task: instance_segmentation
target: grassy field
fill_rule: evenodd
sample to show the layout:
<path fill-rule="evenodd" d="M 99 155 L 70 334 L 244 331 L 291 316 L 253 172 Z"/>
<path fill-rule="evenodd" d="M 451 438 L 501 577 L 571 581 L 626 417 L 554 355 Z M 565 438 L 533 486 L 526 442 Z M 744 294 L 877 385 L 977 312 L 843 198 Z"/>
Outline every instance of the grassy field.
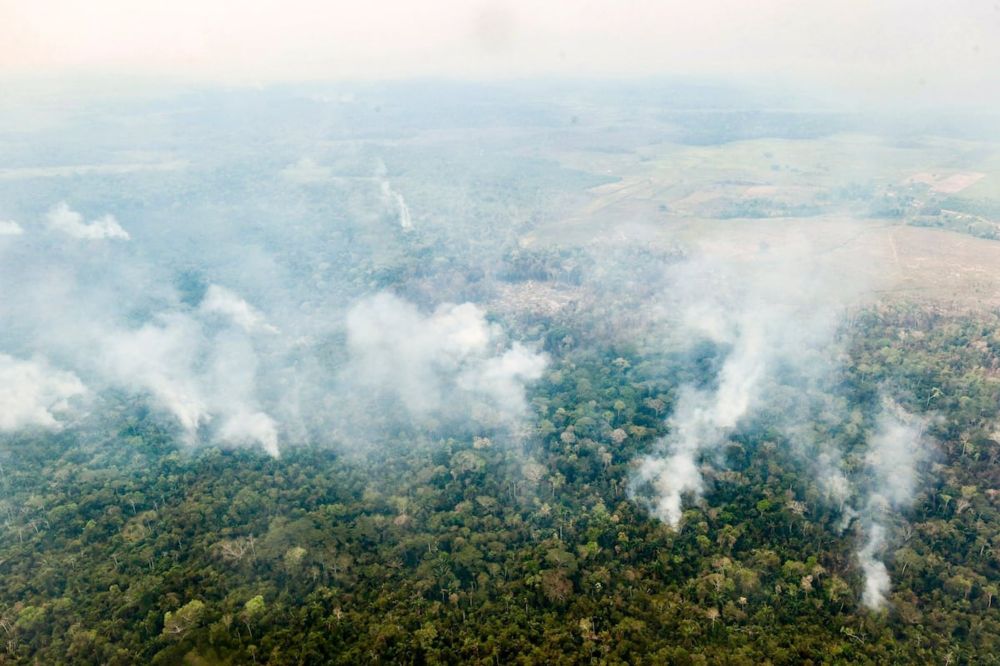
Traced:
<path fill-rule="evenodd" d="M 754 261 L 761 248 L 785 248 L 821 257 L 835 270 L 864 286 L 856 293 L 863 299 L 919 299 L 950 308 L 992 308 L 1000 306 L 1000 241 L 975 237 L 960 224 L 911 225 L 910 212 L 946 202 L 976 201 L 1000 206 L 1000 154 L 992 147 L 951 139 L 928 139 L 903 143 L 854 134 L 807 140 L 758 139 L 708 146 L 660 144 L 621 154 L 576 151 L 546 156 L 572 169 L 618 179 L 589 189 L 584 203 L 560 217 L 543 221 L 520 239 L 528 247 L 581 246 L 599 247 L 638 242 L 661 248 L 683 246 Z"/>

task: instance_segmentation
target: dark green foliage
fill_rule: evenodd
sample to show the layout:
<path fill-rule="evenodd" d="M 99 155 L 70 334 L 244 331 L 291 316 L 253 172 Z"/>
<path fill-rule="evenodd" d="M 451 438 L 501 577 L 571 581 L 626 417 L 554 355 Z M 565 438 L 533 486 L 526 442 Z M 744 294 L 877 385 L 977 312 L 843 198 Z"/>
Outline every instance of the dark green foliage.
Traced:
<path fill-rule="evenodd" d="M 663 434 L 676 386 L 713 365 L 712 349 L 674 364 L 670 381 L 656 381 L 643 369 L 660 365 L 621 350 L 576 352 L 553 345 L 553 367 L 534 392 L 535 433 L 524 450 L 490 439 L 390 442 L 378 451 L 350 459 L 319 447 L 290 448 L 279 461 L 253 453 L 179 449 L 139 406 L 123 406 L 102 440 L 75 433 L 10 438 L 4 445 L 0 546 L 0 662 L 53 664 L 520 663 L 718 664 L 997 663 L 1000 561 L 997 419 L 1000 400 L 1000 321 L 901 308 L 860 312 L 846 330 L 851 354 L 840 387 L 857 413 L 867 414 L 887 385 L 911 411 L 936 413 L 930 429 L 941 447 L 886 557 L 893 583 L 889 610 L 875 615 L 859 608 L 861 577 L 854 555 L 859 537 L 838 531 L 839 509 L 824 503 L 813 479 L 764 419 L 733 439 L 702 503 L 688 510 L 677 534 L 651 518 L 628 497 L 629 464 Z M 828 434 L 851 456 L 869 422 L 859 417 Z"/>

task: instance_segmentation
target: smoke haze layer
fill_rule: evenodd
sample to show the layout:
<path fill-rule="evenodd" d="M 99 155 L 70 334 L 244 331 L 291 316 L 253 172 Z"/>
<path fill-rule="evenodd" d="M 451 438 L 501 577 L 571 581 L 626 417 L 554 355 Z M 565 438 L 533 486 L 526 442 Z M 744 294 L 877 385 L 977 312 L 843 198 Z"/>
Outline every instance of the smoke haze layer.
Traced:
<path fill-rule="evenodd" d="M 319 308 L 269 313 L 228 287 L 171 271 L 118 244 L 132 238 L 111 215 L 90 223 L 64 203 L 47 212 L 46 221 L 0 247 L 3 258 L 0 280 L 10 297 L 2 305 L 4 320 L 15 323 L 4 330 L 4 345 L 17 355 L 2 355 L 2 428 L 8 431 L 35 426 L 53 429 L 86 416 L 79 399 L 86 394 L 97 398 L 113 388 L 146 399 L 173 424 L 184 443 L 214 442 L 226 446 L 255 446 L 275 457 L 288 442 L 315 441 L 312 432 L 340 433 L 355 440 L 377 440 L 375 413 L 390 414 L 396 426 L 424 424 L 428 417 L 484 431 L 519 429 L 527 416 L 526 387 L 541 376 L 546 358 L 518 342 L 509 342 L 499 324 L 487 321 L 485 311 L 473 304 L 441 304 L 428 316 L 407 300 L 384 292 L 368 297 L 343 295 Z M 263 307 L 289 295 L 274 286 L 264 294 Z"/>
<path fill-rule="evenodd" d="M 969 274 L 986 281 L 993 253 L 966 271 L 943 270 L 927 247 L 956 238 L 928 225 L 960 224 L 962 233 L 993 233 L 939 211 L 941 198 L 980 181 L 988 165 L 948 172 L 956 154 L 965 155 L 977 125 L 952 126 L 932 116 L 885 130 L 882 119 L 773 109 L 781 101 L 702 86 L 510 89 L 446 84 L 192 91 L 173 100 L 102 100 L 99 111 L 74 115 L 40 114 L 30 142 L 11 135 L 0 167 L 0 428 L 4 433 L 88 431 L 104 414 L 152 407 L 154 418 L 182 446 L 244 447 L 275 458 L 299 444 L 391 452 L 414 442 L 486 441 L 485 438 L 547 446 L 542 410 L 590 389 L 585 381 L 553 396 L 531 394 L 557 363 L 571 374 L 575 351 L 635 353 L 639 364 L 663 363 L 629 391 L 650 391 L 657 427 L 619 428 L 622 410 L 563 404 L 544 417 L 579 409 L 588 438 L 566 428 L 556 445 L 582 460 L 591 446 L 606 468 L 626 449 L 634 459 L 629 494 L 637 504 L 674 530 L 685 530 L 685 511 L 706 499 L 725 466 L 728 447 L 764 422 L 769 446 L 798 461 L 838 515 L 836 528 L 854 541 L 863 604 L 874 610 L 890 606 L 890 549 L 905 511 L 922 486 L 925 423 L 899 406 L 893 386 L 883 386 L 878 408 L 853 406 L 843 387 L 845 317 L 875 294 L 927 286 L 928 274 L 951 299 Z M 567 474 L 529 462 L 525 477 L 554 494 Z M 856 451 L 829 434 L 841 426 L 857 434 Z M 946 247 L 955 252 L 973 244 L 971 234 Z"/>

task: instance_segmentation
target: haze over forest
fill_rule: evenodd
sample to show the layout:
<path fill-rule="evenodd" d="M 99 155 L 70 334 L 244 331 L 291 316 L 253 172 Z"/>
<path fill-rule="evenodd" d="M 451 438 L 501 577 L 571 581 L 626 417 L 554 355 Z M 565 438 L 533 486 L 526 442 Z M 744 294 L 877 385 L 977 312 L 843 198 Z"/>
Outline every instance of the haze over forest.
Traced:
<path fill-rule="evenodd" d="M 0 12 L 0 339 L 0 663 L 188 664 L 299 663 L 994 663 L 1000 643 L 996 601 L 1000 571 L 1000 116 L 995 111 L 1000 12 L 988 3 L 912 11 L 901 3 L 805 8 L 775 0 L 753 12 L 729 2 L 531 7 L 521 4 L 356 7 L 182 2 L 169 9 L 108 3 L 2 7 Z"/>

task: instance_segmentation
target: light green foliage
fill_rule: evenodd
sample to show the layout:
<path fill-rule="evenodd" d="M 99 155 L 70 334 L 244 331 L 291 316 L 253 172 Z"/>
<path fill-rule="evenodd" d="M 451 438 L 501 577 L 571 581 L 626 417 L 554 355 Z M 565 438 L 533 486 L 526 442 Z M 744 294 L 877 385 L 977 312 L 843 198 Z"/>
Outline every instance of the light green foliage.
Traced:
<path fill-rule="evenodd" d="M 169 611 L 165 612 L 162 633 L 166 637 L 178 639 L 198 625 L 205 611 L 205 604 L 199 600 L 193 600 L 174 612 Z"/>

